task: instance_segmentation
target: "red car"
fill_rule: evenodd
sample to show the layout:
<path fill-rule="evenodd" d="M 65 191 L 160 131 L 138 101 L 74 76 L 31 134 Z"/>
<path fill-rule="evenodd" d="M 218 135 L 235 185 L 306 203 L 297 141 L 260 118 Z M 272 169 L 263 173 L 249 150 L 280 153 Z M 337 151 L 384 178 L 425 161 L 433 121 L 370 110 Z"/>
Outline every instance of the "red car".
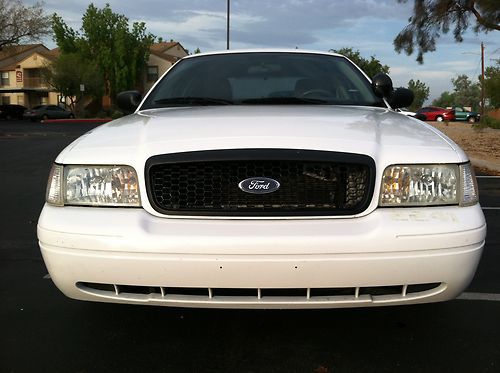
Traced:
<path fill-rule="evenodd" d="M 455 110 L 451 109 L 447 109 L 439 107 L 423 107 L 417 111 L 415 117 L 418 119 L 426 121 L 455 121 Z"/>

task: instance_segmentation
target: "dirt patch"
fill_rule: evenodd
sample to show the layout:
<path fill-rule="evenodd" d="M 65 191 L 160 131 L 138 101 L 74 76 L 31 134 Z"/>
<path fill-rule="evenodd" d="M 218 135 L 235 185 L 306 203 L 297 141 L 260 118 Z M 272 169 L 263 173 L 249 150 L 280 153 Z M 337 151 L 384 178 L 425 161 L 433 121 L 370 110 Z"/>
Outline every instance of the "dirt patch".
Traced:
<path fill-rule="evenodd" d="M 477 129 L 467 123 L 459 122 L 428 122 L 432 125 L 444 133 L 460 146 L 468 155 L 476 170 L 484 174 L 493 175 L 500 175 L 500 130 L 491 128 Z"/>

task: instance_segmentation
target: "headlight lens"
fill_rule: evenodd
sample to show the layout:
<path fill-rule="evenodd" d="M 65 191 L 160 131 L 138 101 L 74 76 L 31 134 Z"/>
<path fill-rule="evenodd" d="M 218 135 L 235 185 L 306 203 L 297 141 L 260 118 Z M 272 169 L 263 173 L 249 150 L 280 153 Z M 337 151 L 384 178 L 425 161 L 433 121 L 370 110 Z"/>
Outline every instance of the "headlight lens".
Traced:
<path fill-rule="evenodd" d="M 47 195 L 47 202 L 54 205 L 115 206 L 125 206 L 135 207 L 141 205 L 137 174 L 133 168 L 129 166 L 68 166 L 54 165 L 51 174 Z"/>
<path fill-rule="evenodd" d="M 421 206 L 444 205 L 459 204 L 463 206 L 476 204 L 478 200 L 477 191 L 477 187 L 475 183 L 475 178 L 470 163 L 459 165 L 450 164 L 442 165 L 394 165 L 386 168 L 383 175 L 380 198 L 380 206 Z"/>

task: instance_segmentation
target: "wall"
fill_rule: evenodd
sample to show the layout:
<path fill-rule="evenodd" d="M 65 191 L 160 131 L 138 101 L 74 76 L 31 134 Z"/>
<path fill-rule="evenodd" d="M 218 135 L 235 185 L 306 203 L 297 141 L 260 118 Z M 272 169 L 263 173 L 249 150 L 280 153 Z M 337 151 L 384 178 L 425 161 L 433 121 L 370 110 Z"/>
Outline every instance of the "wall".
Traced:
<path fill-rule="evenodd" d="M 500 121 L 500 109 L 496 109 L 496 110 L 489 111 L 487 114 L 487 116 L 492 117 L 496 119 L 499 119 Z"/>
<path fill-rule="evenodd" d="M 158 66 L 159 79 L 172 65 L 173 64 L 153 54 L 150 54 L 149 60 L 147 65 L 146 67 L 146 71 L 148 66 Z M 145 94 L 150 89 L 155 82 L 147 82 L 146 79 L 146 72 L 144 76 L 144 84 Z"/>

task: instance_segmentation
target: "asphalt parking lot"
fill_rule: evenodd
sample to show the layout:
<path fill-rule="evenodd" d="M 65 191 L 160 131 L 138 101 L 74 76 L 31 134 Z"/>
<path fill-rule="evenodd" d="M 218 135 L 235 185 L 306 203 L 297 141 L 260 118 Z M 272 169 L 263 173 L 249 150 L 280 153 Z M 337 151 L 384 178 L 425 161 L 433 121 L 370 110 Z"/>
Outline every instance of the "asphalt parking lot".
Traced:
<path fill-rule="evenodd" d="M 488 225 L 487 242 L 479 268 L 471 285 L 459 299 L 443 303 L 414 306 L 355 309 L 273 311 L 184 309 L 92 303 L 71 300 L 62 295 L 51 282 L 39 251 L 36 236 L 36 223 L 43 204 L 47 177 L 54 158 L 71 141 L 94 126 L 90 124 L 61 125 L 20 122 L 0 122 L 0 195 L 3 199 L 0 211 L 0 331 L 0 372 L 320 372 L 500 372 L 500 178 L 479 177 L 480 197 Z"/>

